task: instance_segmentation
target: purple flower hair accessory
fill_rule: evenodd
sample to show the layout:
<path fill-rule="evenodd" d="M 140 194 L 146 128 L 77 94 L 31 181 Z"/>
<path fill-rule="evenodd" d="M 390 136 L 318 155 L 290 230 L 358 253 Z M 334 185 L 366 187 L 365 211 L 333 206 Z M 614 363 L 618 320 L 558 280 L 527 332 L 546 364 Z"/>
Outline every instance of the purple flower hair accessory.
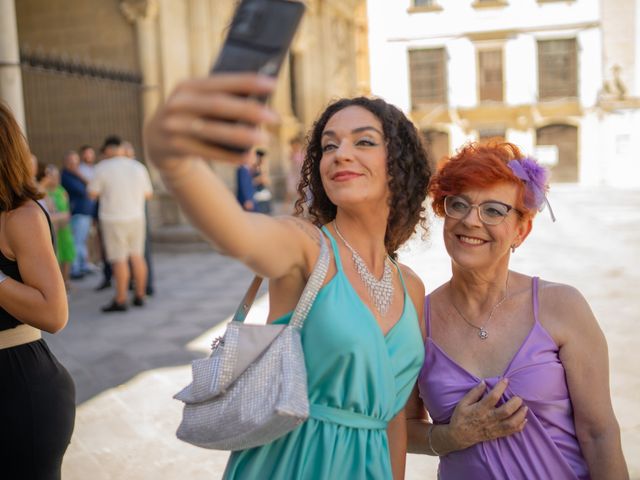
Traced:
<path fill-rule="evenodd" d="M 525 204 L 527 208 L 542 211 L 545 205 L 548 206 L 552 221 L 556 221 L 555 216 L 546 196 L 546 189 L 549 170 L 542 166 L 532 157 L 525 157 L 523 158 L 509 161 L 507 165 L 518 178 L 525 182 L 527 193 L 525 196 Z"/>

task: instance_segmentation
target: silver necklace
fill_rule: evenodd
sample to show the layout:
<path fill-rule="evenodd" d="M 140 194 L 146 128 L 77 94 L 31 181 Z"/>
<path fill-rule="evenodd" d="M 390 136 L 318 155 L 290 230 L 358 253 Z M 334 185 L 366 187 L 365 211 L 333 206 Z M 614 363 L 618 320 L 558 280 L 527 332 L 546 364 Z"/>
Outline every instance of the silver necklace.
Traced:
<path fill-rule="evenodd" d="M 493 306 L 487 319 L 484 326 L 478 326 L 468 320 L 462 313 L 456 305 L 453 300 L 453 296 L 451 293 L 452 288 L 451 285 L 451 279 L 449 282 L 449 287 L 450 289 L 449 294 L 451 303 L 456 311 L 463 320 L 470 326 L 478 330 L 478 335 L 482 340 L 486 340 L 489 335 L 487 329 L 484 327 L 489 324 L 497 308 L 507 299 L 508 295 L 508 288 L 509 274 L 508 272 L 505 288 L 505 293 L 502 299 Z"/>
<path fill-rule="evenodd" d="M 392 279 L 392 273 L 391 262 L 388 256 L 385 256 L 385 260 L 384 273 L 379 281 L 369 270 L 365 262 L 355 249 L 348 243 L 339 230 L 336 222 L 334 219 L 333 224 L 336 232 L 346 247 L 351 251 L 353 260 L 356 270 L 367 289 L 377 311 L 383 316 L 387 313 L 392 301 L 394 290 Z"/>

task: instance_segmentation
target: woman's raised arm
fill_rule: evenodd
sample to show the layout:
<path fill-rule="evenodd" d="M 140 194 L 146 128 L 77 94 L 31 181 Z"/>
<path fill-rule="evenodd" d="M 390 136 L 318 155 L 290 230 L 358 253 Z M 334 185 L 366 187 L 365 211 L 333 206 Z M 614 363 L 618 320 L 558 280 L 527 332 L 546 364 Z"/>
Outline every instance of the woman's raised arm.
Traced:
<path fill-rule="evenodd" d="M 315 233 L 296 227 L 296 222 L 245 212 L 221 179 L 206 165 L 205 160 L 237 163 L 245 162 L 247 153 L 238 153 L 222 148 L 221 144 L 246 149 L 265 142 L 265 135 L 259 125 L 277 122 L 277 116 L 267 107 L 254 98 L 267 95 L 276 87 L 272 78 L 250 74 L 217 74 L 206 78 L 186 81 L 177 87 L 164 105 L 159 109 L 146 127 L 146 142 L 151 159 L 159 171 L 167 187 L 174 195 L 191 222 L 224 254 L 238 259 L 264 277 L 279 278 L 295 268 L 308 264 Z"/>

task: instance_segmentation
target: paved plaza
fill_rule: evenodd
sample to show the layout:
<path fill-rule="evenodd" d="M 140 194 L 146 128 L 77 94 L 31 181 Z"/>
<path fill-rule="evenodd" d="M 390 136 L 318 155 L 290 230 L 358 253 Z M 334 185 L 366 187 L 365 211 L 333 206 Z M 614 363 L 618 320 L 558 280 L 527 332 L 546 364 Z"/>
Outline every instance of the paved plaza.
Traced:
<path fill-rule="evenodd" d="M 51 348 L 67 367 L 76 381 L 78 404 L 75 432 L 63 465 L 63 479 L 68 480 L 172 480 L 176 479 L 213 480 L 221 478 L 227 454 L 193 447 L 176 440 L 174 433 L 181 415 L 181 404 L 171 396 L 190 381 L 189 361 L 206 354 L 210 341 L 221 332 L 253 276 L 245 267 L 208 250 L 164 249 L 155 253 L 156 294 L 143 309 L 132 309 L 124 314 L 101 315 L 98 308 L 110 300 L 111 292 L 93 292 L 99 277 L 93 276 L 76 283 L 70 299 L 70 320 L 66 329 L 56 336 L 46 335 Z M 564 185 L 554 187 L 550 197 L 558 222 L 553 224 L 545 211 L 536 219 L 531 236 L 512 258 L 512 269 L 576 286 L 588 299 L 608 339 L 611 362 L 611 386 L 615 410 L 622 428 L 623 444 L 632 479 L 640 480 L 640 375 L 636 372 L 640 361 L 640 335 L 638 331 L 640 304 L 640 191 L 588 188 Z M 425 240 L 413 240 L 401 253 L 401 259 L 421 275 L 429 292 L 449 278 L 449 262 L 442 244 L 440 222 L 433 221 L 430 237 Z M 432 457 L 409 455 L 407 479 L 434 480 L 437 462 Z M 267 311 L 266 299 L 262 296 L 252 313 L 256 319 Z"/>

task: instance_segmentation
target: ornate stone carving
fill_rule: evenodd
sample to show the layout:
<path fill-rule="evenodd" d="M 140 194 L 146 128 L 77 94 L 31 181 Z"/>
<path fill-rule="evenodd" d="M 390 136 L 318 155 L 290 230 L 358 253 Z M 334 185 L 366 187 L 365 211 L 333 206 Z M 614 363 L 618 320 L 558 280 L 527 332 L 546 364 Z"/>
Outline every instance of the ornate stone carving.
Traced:
<path fill-rule="evenodd" d="M 120 3 L 120 10 L 129 22 L 134 23 L 139 20 L 154 18 L 158 12 L 158 0 L 122 0 Z"/>

